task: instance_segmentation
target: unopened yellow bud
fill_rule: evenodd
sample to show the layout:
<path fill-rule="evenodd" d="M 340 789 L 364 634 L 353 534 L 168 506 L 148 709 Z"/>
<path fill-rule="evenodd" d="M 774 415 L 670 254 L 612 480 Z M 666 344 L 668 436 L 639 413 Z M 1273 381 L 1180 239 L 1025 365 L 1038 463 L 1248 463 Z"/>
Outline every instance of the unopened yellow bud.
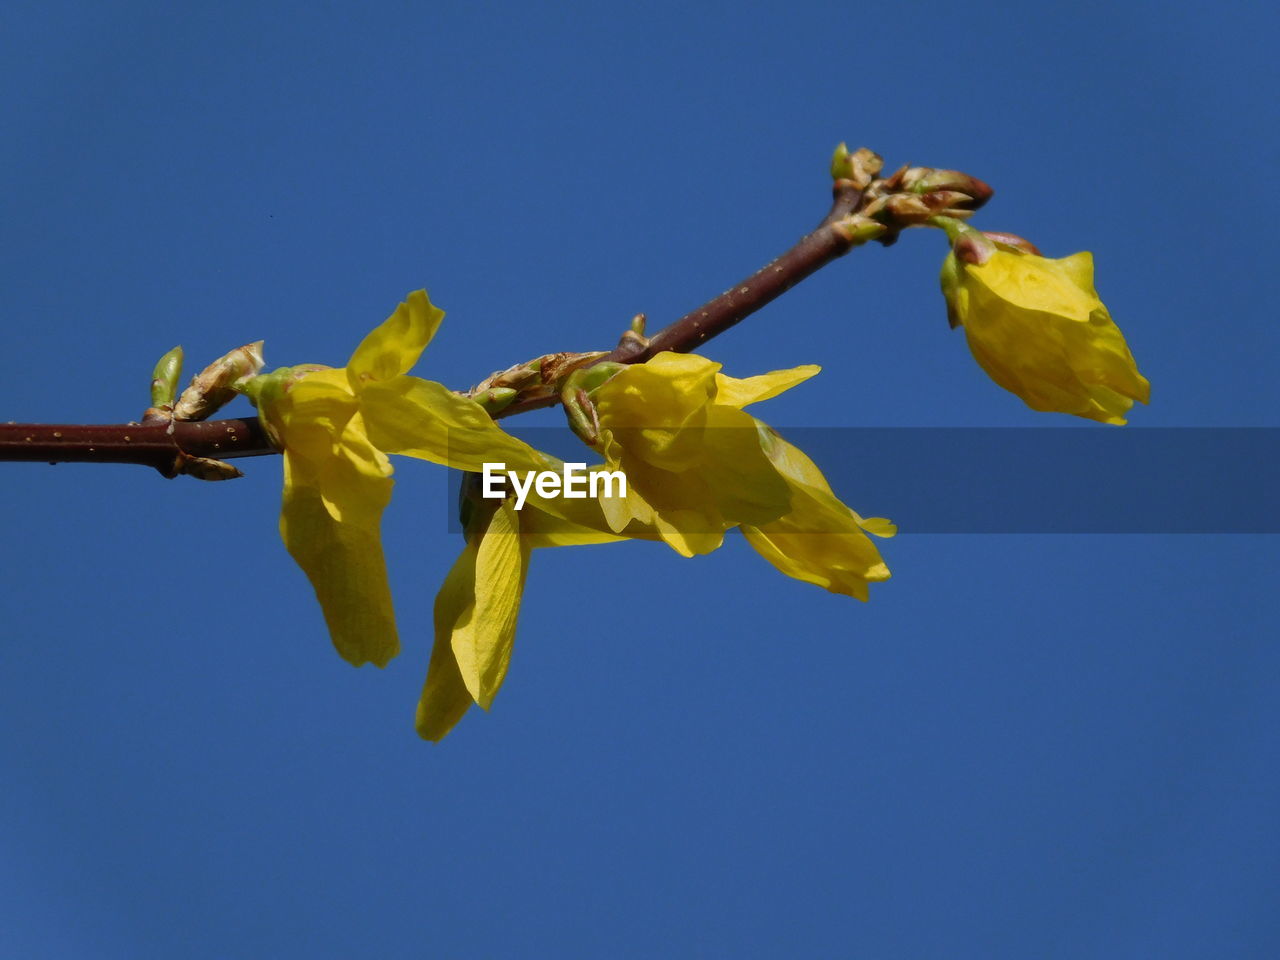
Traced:
<path fill-rule="evenodd" d="M 957 247 L 966 240 L 981 241 L 994 247 L 984 259 L 960 257 L 960 249 L 948 255 L 940 278 L 952 325 L 963 325 L 973 356 L 996 383 L 1019 396 L 1034 410 L 1066 413 L 1110 424 L 1122 424 L 1134 400 L 1147 404 L 1151 385 L 1139 372 L 1124 337 L 1094 289 L 1092 255 L 1086 251 L 1061 259 L 1050 259 L 997 243 L 969 229 L 956 238 Z"/>

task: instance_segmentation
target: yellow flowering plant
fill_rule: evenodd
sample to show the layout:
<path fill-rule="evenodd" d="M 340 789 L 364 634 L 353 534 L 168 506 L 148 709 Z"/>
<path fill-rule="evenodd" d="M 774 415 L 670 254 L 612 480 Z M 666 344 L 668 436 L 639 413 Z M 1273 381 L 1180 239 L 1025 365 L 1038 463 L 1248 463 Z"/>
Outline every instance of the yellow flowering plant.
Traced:
<path fill-rule="evenodd" d="M 1045 258 L 1019 238 L 997 235 L 987 236 L 954 220 L 942 220 L 955 246 L 944 262 L 940 278 L 952 326 L 962 326 L 974 358 L 997 384 L 1018 396 L 1033 410 L 1065 413 L 1120 426 L 1134 401 L 1149 402 L 1150 384 L 1139 372 L 1124 337 L 1095 290 L 1092 254 L 1083 251 L 1061 259 Z"/>
<path fill-rule="evenodd" d="M 239 388 L 257 405 L 260 418 L 283 455 L 285 479 L 280 528 L 287 549 L 311 581 L 337 651 L 356 666 L 369 661 L 382 667 L 399 652 L 399 640 L 380 536 L 381 516 L 391 497 L 393 469 L 388 455 L 405 455 L 473 472 L 494 461 L 526 471 L 556 470 L 564 465 L 503 431 L 480 403 L 408 373 L 436 332 L 444 314 L 418 290 L 359 344 L 344 369 L 302 364 L 247 379 Z M 581 545 L 656 536 L 637 521 L 618 534 L 608 525 L 599 500 L 551 500 L 533 493 L 519 512 L 510 499 L 483 501 L 469 488 L 465 547 L 444 581 L 435 603 L 435 641 L 417 717 L 417 729 L 427 740 L 443 738 L 473 702 L 488 708 L 506 676 L 531 549 L 542 546 Z"/>
<path fill-rule="evenodd" d="M 603 502 L 612 529 L 619 530 L 634 521 L 652 525 L 670 546 L 685 557 L 710 552 L 722 543 L 724 531 L 741 523 L 768 523 L 789 509 L 789 488 L 761 446 L 754 419 L 741 408 L 781 393 L 819 372 L 816 366 L 799 367 L 742 380 L 720 374 L 721 365 L 697 355 L 662 352 L 643 363 L 613 366 L 604 382 L 585 393 L 592 409 L 589 418 L 576 417 L 577 422 L 592 425 L 580 435 L 602 454 L 607 468 L 619 470 L 627 476 L 626 495 Z"/>
<path fill-rule="evenodd" d="M 890 537 L 897 528 L 881 518 L 864 519 L 839 500 L 814 462 L 743 408 L 778 395 L 817 374 L 821 368 L 809 365 L 739 379 L 721 373 L 721 365 L 700 356 L 660 352 L 644 362 L 625 366 L 569 404 L 590 409 L 568 411 L 584 440 L 602 450 L 607 467 L 621 470 L 627 476 L 627 496 L 601 503 L 613 529 L 634 521 L 651 524 L 661 538 L 685 557 L 719 548 L 726 530 L 739 526 L 751 546 L 784 574 L 866 601 L 868 583 L 889 579 L 889 572 L 867 532 Z"/>
<path fill-rule="evenodd" d="M 438 742 L 453 728 L 474 702 L 487 710 L 504 681 L 511 656 L 523 590 L 532 551 L 538 547 L 577 546 L 614 542 L 627 538 L 655 539 L 655 532 L 633 523 L 622 535 L 611 533 L 599 499 L 549 501 L 533 494 L 519 511 L 509 497 L 497 502 L 478 498 L 473 474 L 463 487 L 466 544 L 438 592 L 434 608 L 434 641 L 426 679 L 417 709 L 416 727 L 422 738 Z"/>
<path fill-rule="evenodd" d="M 488 710 L 505 678 L 511 657 L 522 594 L 532 551 L 537 547 L 585 545 L 629 539 L 661 539 L 685 557 L 719 548 L 726 530 L 740 526 L 747 542 L 783 574 L 866 601 L 868 583 L 889 579 L 889 572 L 867 532 L 890 537 L 896 529 L 885 519 L 864 519 L 838 500 L 815 463 L 766 425 L 741 411 L 745 406 L 773 397 L 818 373 L 819 367 L 807 366 L 741 379 L 723 375 L 719 364 L 698 356 L 660 353 L 643 364 L 607 366 L 568 378 L 565 394 L 572 397 L 584 382 L 592 386 L 566 406 L 575 428 L 606 455 L 598 470 L 620 470 L 627 479 L 622 496 L 574 500 L 531 496 L 519 510 L 509 497 L 497 502 L 479 499 L 474 474 L 464 487 L 465 545 L 435 599 L 433 650 L 416 717 L 417 732 L 426 739 L 440 741 L 475 703 Z"/>
<path fill-rule="evenodd" d="M 471 394 L 509 402 L 518 396 L 560 399 L 574 431 L 601 456 L 593 471 L 615 471 L 626 479 L 620 494 L 577 501 L 530 496 L 479 497 L 474 472 L 464 486 L 464 546 L 435 598 L 433 648 L 415 722 L 420 736 L 439 741 L 475 702 L 487 710 L 506 678 L 531 554 L 539 546 L 575 546 L 637 538 L 661 540 L 685 558 L 715 551 L 733 528 L 780 573 L 864 601 L 870 586 L 891 576 L 871 536 L 892 536 L 897 528 L 884 518 L 863 518 L 840 500 L 813 460 L 744 408 L 778 395 L 820 372 L 813 364 L 739 379 L 701 355 L 649 348 L 640 316 L 621 344 L 645 354 L 617 361 L 603 355 L 550 355 L 494 375 Z M 496 461 L 526 471 L 564 466 L 500 430 L 487 406 L 408 373 L 444 316 L 419 290 L 361 343 L 344 369 L 293 367 L 251 380 L 248 388 L 272 437 L 285 454 L 284 540 L 315 586 L 337 648 L 350 661 L 384 663 L 399 649 L 377 528 L 391 491 L 390 454 L 413 456 L 472 472 Z M 1090 254 L 1050 261 L 1015 237 L 981 234 L 961 222 L 992 193 L 982 182 L 955 171 L 904 168 L 883 181 L 874 154 L 838 152 L 832 175 L 866 192 L 862 211 L 830 225 L 849 247 L 877 237 L 889 243 L 904 226 L 934 225 L 946 230 L 954 246 L 943 267 L 942 284 L 952 325 L 963 326 L 974 356 L 994 380 L 1032 406 L 1119 424 L 1134 400 L 1147 401 L 1149 388 L 1093 286 Z"/>
<path fill-rule="evenodd" d="M 284 489 L 280 528 L 287 549 L 310 579 L 338 652 L 351 663 L 385 665 L 400 649 L 380 537 L 381 516 L 391 496 L 393 470 L 387 454 L 402 454 L 463 469 L 479 469 L 486 458 L 500 458 L 533 469 L 545 468 L 551 460 L 500 429 L 480 405 L 436 383 L 407 375 L 435 334 L 444 315 L 419 289 L 358 345 L 344 369 L 312 365 L 289 367 L 250 379 L 241 387 L 258 408 L 260 417 L 284 459 Z"/>
<path fill-rule="evenodd" d="M 241 473 L 218 457 L 283 453 L 282 540 L 313 586 L 335 648 L 350 663 L 385 665 L 401 648 L 380 535 L 382 519 L 394 486 L 391 456 L 409 456 L 465 471 L 464 545 L 434 600 L 434 642 L 415 723 L 422 737 L 438 741 L 475 702 L 487 710 L 505 680 L 533 550 L 643 539 L 663 542 L 685 558 L 715 551 L 734 528 L 769 563 L 788 576 L 861 601 L 890 573 L 871 537 L 896 533 L 889 520 L 862 517 L 840 500 L 814 461 L 745 409 L 790 389 L 820 372 L 813 364 L 737 379 L 694 350 L 829 262 L 870 241 L 890 245 L 906 227 L 941 227 L 952 242 L 940 278 L 951 324 L 963 327 L 972 354 L 991 378 L 1035 408 L 1121 425 L 1135 401 L 1147 403 L 1150 388 L 1094 286 L 1091 253 L 1052 260 L 1012 235 L 981 233 L 964 222 L 993 195 L 990 186 L 962 171 L 904 166 L 884 177 L 879 155 L 839 145 L 832 159 L 833 204 L 817 228 L 769 264 L 649 339 L 640 314 L 612 352 L 547 354 L 491 375 L 465 394 L 410 374 L 445 315 L 418 289 L 358 344 L 343 368 L 304 363 L 262 375 L 261 341 L 237 348 L 207 367 L 178 395 L 182 349 L 166 352 L 152 373 L 151 402 L 139 424 L 89 427 L 0 423 L 0 458 L 145 463 L 166 475 L 222 481 Z M 568 494 L 569 466 L 501 430 L 495 418 L 557 403 L 600 462 L 573 466 L 624 479 L 623 487 L 575 499 Z M 259 419 L 200 423 L 239 391 L 256 405 Z M 475 477 L 497 463 L 508 470 L 517 495 L 477 488 Z M 530 490 L 533 476 L 564 471 L 565 497 Z"/>

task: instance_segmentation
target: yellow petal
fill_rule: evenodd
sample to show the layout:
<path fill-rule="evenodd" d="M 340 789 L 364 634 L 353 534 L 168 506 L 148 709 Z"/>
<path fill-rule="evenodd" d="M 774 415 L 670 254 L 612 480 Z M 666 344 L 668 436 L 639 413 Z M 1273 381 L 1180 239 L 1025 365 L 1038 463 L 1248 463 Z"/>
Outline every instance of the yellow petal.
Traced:
<path fill-rule="evenodd" d="M 762 423 L 766 449 L 777 470 L 790 483 L 791 511 L 771 523 L 741 526 L 748 543 L 785 575 L 863 600 L 868 599 L 867 582 L 889 579 L 889 572 L 867 532 L 886 537 L 896 533 L 896 526 L 882 518 L 863 519 L 835 496 L 823 474 L 810 458 Z"/>
<path fill-rule="evenodd" d="M 707 409 L 715 392 L 715 377 L 721 365 L 695 355 L 663 352 L 644 363 L 629 366 L 596 390 L 593 396 L 601 429 L 615 432 L 623 445 L 652 464 L 671 470 L 685 469 L 697 456 Z"/>
<path fill-rule="evenodd" d="M 715 491 L 698 470 L 673 473 L 650 465 L 639 458 L 627 456 L 620 465 L 627 476 L 627 497 L 602 500 L 602 508 L 615 533 L 639 524 L 652 529 L 684 556 L 707 552 L 720 545 L 722 532 L 734 522 L 725 518 L 719 507 Z M 768 515 L 777 516 L 776 509 Z"/>
<path fill-rule="evenodd" d="M 739 408 L 774 397 L 814 376 L 822 370 L 818 365 L 805 365 L 741 379 L 729 377 L 718 373 L 716 377 L 717 390 L 714 402 Z"/>
<path fill-rule="evenodd" d="M 462 679 L 474 700 L 488 710 L 505 677 L 511 654 L 529 556 L 529 546 L 520 538 L 518 516 L 510 501 L 503 501 L 493 515 L 487 528 L 480 534 L 475 566 L 475 601 L 471 616 L 460 619 L 453 630 L 452 645 Z"/>
<path fill-rule="evenodd" d="M 993 297 L 988 291 L 979 290 L 973 295 L 971 315 L 965 324 L 966 338 L 976 360 L 996 383 L 1019 396 L 1033 410 L 1067 413 L 1108 423 L 1121 423 L 1135 399 L 1147 402 L 1150 384 L 1140 375 L 1121 333 L 1099 301 L 1082 323 L 1076 317 L 1019 308 Z"/>
<path fill-rule="evenodd" d="M 964 267 L 964 284 L 972 290 L 984 289 L 999 300 L 1021 310 L 1037 311 L 1084 322 L 1099 302 L 1091 287 L 1083 288 L 1074 281 L 1087 265 L 1091 274 L 1091 261 L 1077 260 L 1064 269 L 1057 262 L 1033 255 L 997 250 L 985 264 Z M 983 308 L 976 305 L 971 309 L 976 313 Z"/>
<path fill-rule="evenodd" d="M 645 369 L 673 383 L 681 383 L 685 385 L 682 389 L 701 391 L 712 384 L 711 377 L 720 370 L 722 365 L 698 354 L 664 351 L 655 355 L 643 364 L 634 366 L 630 369 Z"/>
<path fill-rule="evenodd" d="M 508 470 L 553 470 L 555 461 L 502 430 L 478 404 L 449 390 L 440 384 L 415 377 L 401 376 L 387 381 L 369 384 L 360 393 L 361 409 L 370 440 L 382 452 L 409 456 L 474 472 L 482 472 L 484 463 L 505 463 Z"/>
<path fill-rule="evenodd" d="M 438 742 L 456 725 L 474 701 L 461 675 L 452 647 L 453 632 L 459 621 L 471 618 L 475 601 L 475 570 L 477 545 L 473 539 L 465 548 L 449 572 L 436 597 L 434 608 L 434 642 L 426 679 L 416 713 L 416 729 L 423 738 Z"/>
<path fill-rule="evenodd" d="M 706 408 L 713 400 L 720 365 L 700 356 L 663 352 L 644 364 L 631 365 L 604 385 L 594 396 L 602 425 L 663 430 L 682 430 L 697 427 Z"/>
<path fill-rule="evenodd" d="M 653 524 L 662 540 L 683 556 L 687 558 L 712 552 L 721 546 L 723 541 L 723 530 L 706 529 L 704 516 L 696 511 L 669 510 L 655 514 Z"/>
<path fill-rule="evenodd" d="M 742 531 L 750 545 L 781 572 L 793 578 L 820 586 L 829 591 L 854 597 L 864 601 L 868 599 L 868 583 L 889 579 L 890 574 L 873 542 L 866 536 L 855 514 L 829 494 L 811 489 L 797 489 L 793 499 L 796 507 L 790 515 L 760 527 L 742 526 Z"/>
<path fill-rule="evenodd" d="M 626 450 L 632 459 L 638 458 L 655 467 L 668 471 L 681 472 L 689 469 L 701 461 L 705 439 L 705 428 L 709 405 L 689 413 L 688 419 L 676 426 L 665 425 L 646 428 L 629 427 L 617 425 L 611 413 L 601 417 L 600 422 L 622 448 Z"/>
<path fill-rule="evenodd" d="M 523 535 L 529 546 L 533 549 L 563 546 L 579 546 L 618 542 L 628 539 L 627 536 L 602 532 L 571 524 L 565 521 L 530 509 L 527 505 L 522 512 L 526 515 L 522 520 L 522 524 L 532 528 Z M 538 517 L 542 519 L 530 523 L 530 517 Z"/>
<path fill-rule="evenodd" d="M 1039 258 L 1041 267 L 1058 274 L 1068 283 L 1078 288 L 1087 295 L 1097 299 L 1097 295 L 1094 285 L 1094 264 L 1092 252 L 1081 251 L 1061 259 Z"/>
<path fill-rule="evenodd" d="M 322 502 L 333 519 L 376 528 L 390 495 L 390 480 L 393 470 L 388 457 L 371 445 L 364 433 L 363 421 L 358 414 L 351 419 L 339 438 L 331 446 L 329 455 L 321 461 L 312 461 L 319 479 Z"/>
<path fill-rule="evenodd" d="M 615 542 L 630 538 L 656 538 L 656 533 L 635 523 L 623 523 L 615 532 L 603 505 L 623 498 L 619 497 L 591 498 L 542 498 L 531 492 L 520 514 L 520 533 L 532 548 Z M 597 467 L 591 472 L 595 472 L 606 468 Z"/>
<path fill-rule="evenodd" d="M 398 652 L 399 646 L 379 530 L 381 513 L 390 497 L 392 482 L 388 477 L 367 475 L 347 456 L 333 456 L 319 466 L 285 449 L 284 459 L 285 481 L 280 530 L 287 549 L 310 580 L 325 617 L 333 644 L 343 658 L 356 665 L 369 661 L 383 667 Z"/>
<path fill-rule="evenodd" d="M 611 532 L 620 534 L 637 524 L 651 527 L 655 513 L 654 509 L 635 488 L 629 477 L 625 495 L 603 498 L 599 501 L 602 515 Z M 618 464 L 611 464 L 615 469 Z"/>
<path fill-rule="evenodd" d="M 262 411 L 270 420 L 287 449 L 315 461 L 320 461 L 331 455 L 335 443 L 359 409 L 358 402 L 348 387 L 343 370 L 326 369 L 309 373 L 276 398 Z"/>
<path fill-rule="evenodd" d="M 859 525 L 867 532 L 882 538 L 889 538 L 895 536 L 898 531 L 897 526 L 889 520 L 885 518 L 872 517 L 859 520 Z"/>
<path fill-rule="evenodd" d="M 709 409 L 702 461 L 696 471 L 709 490 L 708 498 L 728 524 L 739 523 L 761 524 L 786 513 L 790 503 L 789 485 L 764 450 L 756 419 L 741 410 L 717 405 Z"/>
<path fill-rule="evenodd" d="M 791 444 L 770 428 L 765 427 L 771 439 L 768 449 L 771 458 L 781 473 L 791 481 L 794 504 L 798 490 L 801 495 L 801 504 L 815 500 L 841 515 L 840 528 L 845 530 L 843 517 L 846 513 L 862 530 L 882 538 L 891 538 L 897 534 L 898 527 L 887 518 L 876 517 L 864 518 L 841 501 L 836 496 L 825 476 L 817 466 L 803 451 Z M 814 509 L 810 503 L 805 509 Z"/>
<path fill-rule="evenodd" d="M 359 391 L 366 383 L 384 381 L 405 373 L 412 368 L 435 333 L 445 313 L 430 303 L 425 290 L 411 292 L 391 316 L 367 335 L 353 353 L 345 370 L 352 390 Z"/>
<path fill-rule="evenodd" d="M 777 431 L 757 419 L 756 422 L 764 439 L 763 446 L 771 461 L 779 472 L 791 483 L 813 488 L 835 497 L 834 492 L 819 467 L 801 450 L 786 440 Z"/>

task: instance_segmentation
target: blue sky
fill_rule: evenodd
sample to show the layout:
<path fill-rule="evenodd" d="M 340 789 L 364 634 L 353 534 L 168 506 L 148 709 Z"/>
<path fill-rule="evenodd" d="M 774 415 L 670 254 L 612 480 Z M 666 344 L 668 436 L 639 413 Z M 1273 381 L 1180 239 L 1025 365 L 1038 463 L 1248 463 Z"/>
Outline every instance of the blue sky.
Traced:
<path fill-rule="evenodd" d="M 429 650 L 431 597 L 460 544 L 446 532 L 443 471 L 406 462 L 384 532 L 405 650 L 385 671 L 349 668 L 331 649 L 309 589 L 276 537 L 281 464 L 262 458 L 235 484 L 170 483 L 139 467 L 9 465 L 0 471 L 7 581 L 0 593 L 0 953 L 13 956 L 182 957 L 1275 957 L 1280 941 L 1271 894 L 1280 855 L 1274 536 L 913 535 L 910 515 L 883 551 L 895 577 L 863 605 L 781 577 L 740 542 L 692 562 L 650 543 L 538 553 L 530 576 L 512 670 L 491 714 L 474 713 L 439 747 L 418 740 L 411 721 Z M 1277 426 L 1275 14 L 1244 3 L 783 5 L 227 4 L 196 10 L 172 5 L 9 2 L 0 16 L 0 66 L 6 134 L 0 142 L 0 312 L 6 352 L 0 420 L 116 423 L 140 415 L 154 358 L 180 342 L 193 365 L 261 337 L 271 363 L 339 362 L 409 290 L 425 286 L 449 315 L 418 371 L 457 388 L 544 351 L 607 348 L 637 310 L 664 324 L 756 268 L 808 230 L 827 209 L 826 159 L 837 141 L 873 146 L 889 160 L 962 168 L 997 187 L 978 225 L 1030 235 L 1051 257 L 1092 249 L 1099 287 L 1154 389 L 1127 427 Z M 825 373 L 758 410 L 778 426 L 1074 426 L 1032 411 L 988 381 L 947 324 L 935 283 L 943 239 L 921 231 L 835 264 L 705 350 L 735 375 L 818 361 Z M 1108 462 L 1098 462 L 1096 497 L 1106 500 Z M 892 470 L 866 449 L 867 471 Z"/>

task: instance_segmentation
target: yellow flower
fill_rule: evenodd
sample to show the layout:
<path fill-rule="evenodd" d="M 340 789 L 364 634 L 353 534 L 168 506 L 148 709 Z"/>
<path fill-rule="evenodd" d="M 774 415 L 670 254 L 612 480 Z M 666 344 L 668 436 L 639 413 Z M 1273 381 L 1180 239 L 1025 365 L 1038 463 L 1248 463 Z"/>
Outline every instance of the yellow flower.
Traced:
<path fill-rule="evenodd" d="M 444 315 L 420 289 L 360 343 L 344 369 L 307 366 L 284 369 L 256 379 L 246 388 L 270 434 L 283 451 L 285 483 L 280 528 L 285 545 L 312 583 L 338 653 L 356 666 L 369 661 L 383 667 L 398 651 L 399 645 L 380 538 L 380 520 L 392 492 L 390 453 L 404 454 L 463 469 L 480 470 L 485 460 L 503 461 L 522 469 L 545 469 L 548 458 L 502 431 L 479 405 L 436 383 L 407 375 L 436 331 Z"/>
<path fill-rule="evenodd" d="M 622 521 L 650 523 L 667 543 L 686 556 L 718 548 L 726 529 L 739 525 L 748 542 L 781 572 L 837 593 L 868 599 L 867 583 L 888 579 L 890 573 L 864 530 L 888 537 L 896 529 L 884 519 L 863 520 L 835 496 L 822 473 L 807 456 L 741 408 L 777 395 L 818 373 L 817 366 L 804 366 L 743 379 L 724 376 L 719 365 L 699 356 L 661 353 L 644 363 L 624 369 L 592 392 L 607 468 L 622 469 L 627 478 L 627 501 L 601 501 L 604 512 L 615 527 Z"/>
<path fill-rule="evenodd" d="M 538 547 L 595 544 L 624 539 L 610 532 L 598 501 L 565 499 L 545 501 L 534 496 L 517 512 L 511 499 L 475 503 L 475 514 L 467 532 L 467 543 L 437 594 L 434 610 L 434 644 L 416 718 L 417 731 L 423 738 L 438 742 L 455 726 L 474 701 L 487 711 L 505 678 L 510 658 L 531 551 Z M 654 537 L 635 525 L 626 531 L 627 537 Z"/>
<path fill-rule="evenodd" d="M 742 531 L 749 544 L 784 574 L 837 593 L 868 600 L 868 583 L 888 580 L 891 574 L 867 532 L 883 537 L 894 536 L 897 527 L 883 518 L 862 518 L 837 498 L 819 468 L 802 452 L 760 422 L 766 450 L 791 489 L 791 511 L 774 521 L 760 526 L 742 525 Z"/>
<path fill-rule="evenodd" d="M 609 469 L 623 471 L 627 478 L 627 496 L 601 502 L 614 531 L 634 521 L 654 527 L 665 542 L 686 557 L 712 551 L 721 544 L 725 530 L 742 523 L 766 524 L 789 510 L 790 488 L 762 448 L 755 421 L 742 407 L 775 396 L 819 372 L 817 366 L 804 366 L 745 379 L 730 378 L 720 373 L 720 365 L 700 356 L 662 352 L 642 364 L 629 365 L 591 393 L 599 424 L 599 445 Z"/>
<path fill-rule="evenodd" d="M 1049 259 L 1005 245 L 988 243 L 975 259 L 987 258 L 981 263 L 962 262 L 953 252 L 944 263 L 941 280 L 953 325 L 962 324 L 974 358 L 996 383 L 1019 396 L 1034 410 L 1066 413 L 1112 424 L 1122 424 L 1134 400 L 1149 402 L 1149 382 L 1141 375 L 1123 337 L 1094 289 L 1092 255 L 1085 251 L 1060 260 Z"/>
<path fill-rule="evenodd" d="M 819 371 L 813 365 L 742 379 L 723 376 L 718 365 L 702 357 L 662 353 L 642 365 L 627 366 L 588 393 L 606 463 L 592 470 L 624 470 L 627 495 L 577 499 L 529 497 L 520 511 L 511 500 L 483 500 L 475 493 L 477 477 L 470 480 L 467 542 L 435 599 L 434 644 L 416 718 L 418 733 L 427 740 L 442 740 L 474 702 L 488 710 L 507 674 L 530 556 L 536 547 L 592 544 L 629 539 L 662 539 L 687 557 L 719 546 L 725 530 L 740 525 L 749 543 L 785 575 L 866 600 L 868 583 L 889 578 L 889 572 L 865 531 L 891 536 L 895 528 L 884 520 L 864 520 L 839 501 L 813 461 L 741 408 L 777 395 Z"/>

